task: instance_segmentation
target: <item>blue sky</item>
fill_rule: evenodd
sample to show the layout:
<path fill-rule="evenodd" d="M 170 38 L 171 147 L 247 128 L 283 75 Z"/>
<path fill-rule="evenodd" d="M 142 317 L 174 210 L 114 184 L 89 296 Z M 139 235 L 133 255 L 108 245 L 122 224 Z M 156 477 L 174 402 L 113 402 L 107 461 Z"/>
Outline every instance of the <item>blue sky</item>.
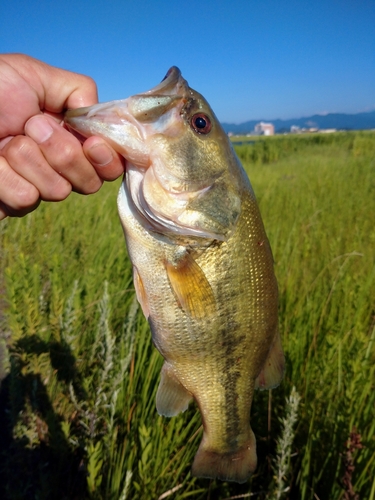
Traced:
<path fill-rule="evenodd" d="M 251 119 L 291 118 L 329 112 L 352 113 L 375 110 L 375 0 L 369 0 L 227 0 L 188 0 L 184 1 L 150 0 L 63 0 L 59 2 L 48 0 L 2 0 L 0 20 L 0 52 L 23 52 L 53 65 L 90 75 L 97 81 L 100 101 L 119 99 L 149 89 L 158 83 L 171 65 L 178 65 L 190 85 L 205 96 L 221 121 L 238 123 Z"/>

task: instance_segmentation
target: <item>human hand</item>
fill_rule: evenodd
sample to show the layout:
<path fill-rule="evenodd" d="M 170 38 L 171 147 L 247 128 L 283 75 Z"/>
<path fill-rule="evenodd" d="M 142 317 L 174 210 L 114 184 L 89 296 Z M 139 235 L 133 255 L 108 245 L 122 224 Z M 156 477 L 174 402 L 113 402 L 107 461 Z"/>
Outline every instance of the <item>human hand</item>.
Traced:
<path fill-rule="evenodd" d="M 69 108 L 89 106 L 97 102 L 96 85 L 91 78 L 50 66 L 33 58 L 19 54 L 0 54 L 0 220 L 8 216 L 23 216 L 35 209 L 41 201 L 60 201 L 66 198 L 72 190 L 82 194 L 90 194 L 96 192 L 101 186 L 104 180 L 114 180 L 122 174 L 124 169 L 119 155 L 100 137 L 91 137 L 81 144 L 78 139 L 62 126 L 63 111 Z"/>

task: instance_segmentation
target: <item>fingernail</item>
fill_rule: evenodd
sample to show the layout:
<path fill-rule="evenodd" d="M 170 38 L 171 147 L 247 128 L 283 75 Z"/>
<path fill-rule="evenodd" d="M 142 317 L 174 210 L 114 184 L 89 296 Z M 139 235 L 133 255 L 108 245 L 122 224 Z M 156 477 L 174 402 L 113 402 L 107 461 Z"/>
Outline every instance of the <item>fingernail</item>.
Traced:
<path fill-rule="evenodd" d="M 109 147 L 102 143 L 92 146 L 87 152 L 90 162 L 97 166 L 105 166 L 110 163 L 113 159 L 113 155 Z"/>
<path fill-rule="evenodd" d="M 40 116 L 36 116 L 30 119 L 25 125 L 25 133 L 38 144 L 40 144 L 44 142 L 50 138 L 53 132 L 53 129 L 47 118 L 41 115 Z"/>

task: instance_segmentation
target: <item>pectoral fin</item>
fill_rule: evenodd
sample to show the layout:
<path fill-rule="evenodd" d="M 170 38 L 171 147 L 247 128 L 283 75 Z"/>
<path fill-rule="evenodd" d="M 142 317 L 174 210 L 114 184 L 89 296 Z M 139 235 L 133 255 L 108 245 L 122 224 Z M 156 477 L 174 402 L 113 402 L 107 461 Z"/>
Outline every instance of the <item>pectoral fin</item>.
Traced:
<path fill-rule="evenodd" d="M 280 334 L 281 333 L 277 332 L 274 341 L 267 358 L 261 371 L 255 382 L 255 388 L 260 389 L 271 389 L 279 385 L 282 379 L 284 371 L 285 364 L 285 360 L 281 342 Z"/>
<path fill-rule="evenodd" d="M 175 265 L 167 261 L 165 265 L 170 284 L 177 301 L 179 305 L 187 314 L 196 319 L 201 319 L 215 312 L 216 310 L 216 304 L 212 289 L 203 271 L 191 255 L 187 254 Z"/>
<path fill-rule="evenodd" d="M 191 394 L 182 386 L 173 374 L 168 364 L 164 363 L 161 372 L 161 378 L 156 397 L 156 406 L 159 414 L 168 417 L 172 417 L 186 410 L 192 398 Z"/>

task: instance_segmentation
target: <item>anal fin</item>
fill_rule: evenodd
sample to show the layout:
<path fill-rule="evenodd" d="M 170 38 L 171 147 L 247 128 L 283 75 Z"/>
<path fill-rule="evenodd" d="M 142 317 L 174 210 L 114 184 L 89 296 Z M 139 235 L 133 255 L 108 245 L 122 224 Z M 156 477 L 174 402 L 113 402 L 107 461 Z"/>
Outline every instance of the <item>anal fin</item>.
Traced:
<path fill-rule="evenodd" d="M 285 359 L 279 331 L 277 331 L 275 338 L 262 369 L 255 382 L 255 388 L 260 389 L 271 389 L 277 387 L 280 383 L 283 377 L 285 365 Z"/>
<path fill-rule="evenodd" d="M 161 372 L 161 378 L 156 397 L 156 407 L 159 414 L 168 417 L 172 417 L 186 410 L 193 396 L 184 388 L 173 374 L 170 367 L 167 363 L 164 363 Z"/>
<path fill-rule="evenodd" d="M 187 314 L 196 319 L 201 319 L 208 316 L 216 311 L 216 303 L 211 286 L 208 281 L 203 271 L 191 255 L 187 253 L 181 259 L 176 266 L 166 260 L 165 266 L 170 284 L 176 299 L 179 305 Z"/>

